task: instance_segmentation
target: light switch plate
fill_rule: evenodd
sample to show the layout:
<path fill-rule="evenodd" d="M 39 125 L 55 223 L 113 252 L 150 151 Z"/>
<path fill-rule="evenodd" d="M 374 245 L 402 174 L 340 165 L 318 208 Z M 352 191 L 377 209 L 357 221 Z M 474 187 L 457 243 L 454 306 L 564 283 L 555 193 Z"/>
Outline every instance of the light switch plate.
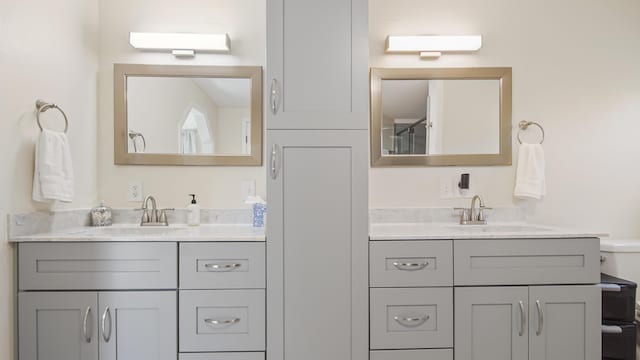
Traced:
<path fill-rule="evenodd" d="M 127 196 L 127 200 L 131 202 L 139 202 L 143 201 L 144 196 L 143 191 L 143 182 L 141 181 L 131 181 L 128 185 Z"/>

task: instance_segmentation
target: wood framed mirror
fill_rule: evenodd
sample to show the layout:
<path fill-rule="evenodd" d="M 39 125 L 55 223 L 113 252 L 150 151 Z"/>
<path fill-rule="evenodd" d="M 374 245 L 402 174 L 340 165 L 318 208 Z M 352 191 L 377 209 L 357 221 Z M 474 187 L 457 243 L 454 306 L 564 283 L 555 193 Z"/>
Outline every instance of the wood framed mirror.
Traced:
<path fill-rule="evenodd" d="M 262 157 L 263 116 L 262 111 L 262 68 L 251 66 L 193 66 L 114 64 L 114 141 L 115 165 L 188 165 L 223 166 L 262 166 Z"/>
<path fill-rule="evenodd" d="M 501 67 L 497 68 L 372 68 L 370 74 L 371 116 L 370 120 L 371 148 L 371 166 L 376 167 L 403 166 L 467 166 L 512 165 L 511 113 L 512 109 L 512 68 Z"/>

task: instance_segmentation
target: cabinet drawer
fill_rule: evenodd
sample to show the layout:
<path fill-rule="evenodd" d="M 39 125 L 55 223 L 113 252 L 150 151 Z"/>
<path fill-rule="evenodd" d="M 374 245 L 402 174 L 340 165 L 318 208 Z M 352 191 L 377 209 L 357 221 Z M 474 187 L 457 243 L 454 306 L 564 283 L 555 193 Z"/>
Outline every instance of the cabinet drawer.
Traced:
<path fill-rule="evenodd" d="M 264 360 L 266 355 L 262 352 L 248 352 L 244 353 L 236 352 L 231 353 L 204 353 L 182 354 L 179 355 L 179 360 Z"/>
<path fill-rule="evenodd" d="M 19 247 L 19 289 L 24 290 L 77 290 L 173 289 L 177 288 L 177 243 L 21 243 Z"/>
<path fill-rule="evenodd" d="M 453 360 L 453 349 L 434 349 L 432 350 L 397 350 L 375 351 L 370 351 L 370 360 L 442 360 Z"/>
<path fill-rule="evenodd" d="M 453 268 L 452 241 L 375 241 L 370 243 L 370 283 L 372 287 L 401 287 L 424 286 L 453 286 Z"/>
<path fill-rule="evenodd" d="M 179 293 L 179 324 L 180 352 L 249 351 L 265 351 L 265 294 L 264 290 L 186 290 Z"/>
<path fill-rule="evenodd" d="M 599 249 L 599 238 L 585 238 L 583 239 L 520 239 L 498 240 L 454 240 L 454 279 L 455 285 L 515 285 L 538 284 L 589 284 L 598 283 L 600 278 Z"/>
<path fill-rule="evenodd" d="M 402 288 L 392 289 L 376 288 L 371 290 L 370 326 L 371 344 L 371 349 L 409 349 L 432 348 L 445 348 L 453 346 L 453 288 Z"/>
<path fill-rule="evenodd" d="M 265 243 L 180 243 L 180 289 L 218 289 L 265 288 Z"/>

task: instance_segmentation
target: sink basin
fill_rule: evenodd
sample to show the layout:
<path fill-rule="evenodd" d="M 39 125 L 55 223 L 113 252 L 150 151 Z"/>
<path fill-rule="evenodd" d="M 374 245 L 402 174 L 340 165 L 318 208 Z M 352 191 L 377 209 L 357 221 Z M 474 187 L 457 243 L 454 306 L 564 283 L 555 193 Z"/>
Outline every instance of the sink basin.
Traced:
<path fill-rule="evenodd" d="M 156 227 L 129 226 L 125 227 L 97 227 L 87 230 L 82 233 L 83 235 L 102 236 L 100 235 L 109 236 L 159 236 L 172 233 L 183 230 L 185 228 L 173 227 Z"/>
<path fill-rule="evenodd" d="M 448 226 L 447 229 L 460 232 L 483 233 L 519 233 L 526 232 L 526 233 L 550 231 L 550 229 L 540 227 L 524 225 L 459 225 L 455 226 Z"/>

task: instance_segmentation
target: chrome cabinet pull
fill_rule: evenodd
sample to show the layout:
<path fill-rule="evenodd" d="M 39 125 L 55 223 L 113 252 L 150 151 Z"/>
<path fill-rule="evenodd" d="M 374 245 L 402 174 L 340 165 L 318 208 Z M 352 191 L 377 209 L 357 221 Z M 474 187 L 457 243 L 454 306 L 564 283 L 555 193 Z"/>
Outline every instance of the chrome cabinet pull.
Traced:
<path fill-rule="evenodd" d="M 400 270 L 409 271 L 423 270 L 425 267 L 429 265 L 429 261 L 424 261 L 426 262 L 419 263 L 399 262 L 393 262 L 392 264 L 397 268 Z"/>
<path fill-rule="evenodd" d="M 396 316 L 395 315 L 394 320 L 400 324 L 406 327 L 415 327 L 419 326 L 423 324 L 427 321 L 429 320 L 430 316 L 426 315 L 423 315 L 425 316 L 415 318 L 409 317 L 402 317 Z"/>
<path fill-rule="evenodd" d="M 538 317 L 538 322 L 536 331 L 536 335 L 539 336 L 541 335 L 543 326 L 543 313 L 540 301 L 538 300 L 536 300 L 536 306 Z"/>
<path fill-rule="evenodd" d="M 219 264 L 207 263 L 204 265 L 206 269 L 207 268 L 217 270 L 233 270 L 241 267 L 243 265 L 238 263 L 228 264 Z"/>
<path fill-rule="evenodd" d="M 518 302 L 520 311 L 520 317 L 521 323 L 520 325 L 519 336 L 523 336 L 524 332 L 525 332 L 526 316 L 524 302 L 522 301 L 521 301 Z"/>
<path fill-rule="evenodd" d="M 222 320 L 212 319 L 206 318 L 208 319 L 204 319 L 204 322 L 211 325 L 229 325 L 234 324 L 240 322 L 241 319 L 239 318 L 228 319 Z"/>
<path fill-rule="evenodd" d="M 103 340 L 104 340 L 107 344 L 110 340 L 112 329 L 112 322 L 111 313 L 109 307 L 107 306 L 104 311 L 102 316 L 101 327 Z M 107 334 L 106 330 L 106 321 L 108 317 L 109 323 L 109 330 Z"/>
<path fill-rule="evenodd" d="M 279 165 L 278 160 L 278 147 L 277 143 L 272 145 L 271 156 L 271 178 L 275 180 L 277 178 L 278 174 L 278 169 Z"/>
<path fill-rule="evenodd" d="M 92 339 L 92 332 L 90 333 L 88 332 L 88 328 L 87 323 L 91 312 L 91 308 L 89 305 L 85 311 L 83 319 L 83 335 L 85 342 L 90 343 Z"/>
<path fill-rule="evenodd" d="M 601 332 L 604 334 L 621 334 L 623 333 L 623 329 L 619 326 L 609 325 L 601 325 Z"/>
<path fill-rule="evenodd" d="M 280 104 L 280 91 L 277 79 L 273 78 L 272 81 L 270 91 L 270 95 L 271 111 L 274 116 L 278 113 Z"/>

